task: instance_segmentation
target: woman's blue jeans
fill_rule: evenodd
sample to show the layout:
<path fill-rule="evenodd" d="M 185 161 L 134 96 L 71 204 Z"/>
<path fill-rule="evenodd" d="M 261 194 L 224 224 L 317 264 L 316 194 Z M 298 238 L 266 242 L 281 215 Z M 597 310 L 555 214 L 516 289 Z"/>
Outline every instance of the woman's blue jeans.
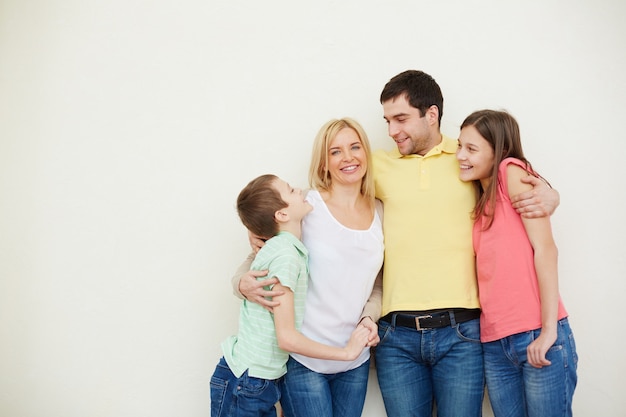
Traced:
<path fill-rule="evenodd" d="M 482 347 L 480 341 L 479 318 L 461 323 L 454 323 L 450 326 L 426 330 L 417 330 L 399 326 L 383 321 L 379 321 L 379 335 L 381 340 L 376 349 L 376 366 L 379 384 L 388 416 L 408 416 L 431 417 L 434 399 L 439 417 L 480 417 L 482 413 L 482 403 L 484 392 L 484 377 Z"/>
<path fill-rule="evenodd" d="M 222 356 L 215 370 L 210 382 L 211 417 L 276 417 L 275 405 L 281 397 L 277 380 L 270 380 L 250 377 L 247 370 L 239 379 L 234 375 Z"/>
<path fill-rule="evenodd" d="M 572 399 L 577 380 L 577 366 L 578 358 L 573 334 L 566 317 L 558 322 L 557 341 L 547 352 L 546 357 L 552 364 L 542 368 L 534 368 L 527 361 L 527 346 L 539 336 L 541 329 L 521 333 L 483 344 L 487 388 L 492 408 L 496 417 L 563 417 L 572 416 Z"/>
<path fill-rule="evenodd" d="M 324 374 L 313 371 L 291 358 L 286 365 L 288 370 L 281 383 L 281 389 L 282 393 L 281 404 L 285 417 L 357 417 L 361 416 L 364 404 L 367 388 L 369 373 L 369 360 L 357 368 L 344 372 L 332 374 Z"/>

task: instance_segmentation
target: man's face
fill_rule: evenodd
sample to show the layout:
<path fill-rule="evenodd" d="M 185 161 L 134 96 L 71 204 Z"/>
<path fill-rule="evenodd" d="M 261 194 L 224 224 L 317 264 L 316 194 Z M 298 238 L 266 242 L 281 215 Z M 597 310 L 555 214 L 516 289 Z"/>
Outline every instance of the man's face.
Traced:
<path fill-rule="evenodd" d="M 436 106 L 431 106 L 424 116 L 417 108 L 411 106 L 407 100 L 406 96 L 402 95 L 383 103 L 384 118 L 388 125 L 388 131 L 389 135 L 396 143 L 399 152 L 403 155 L 417 154 L 424 155 L 431 149 L 440 142 L 441 138 L 438 131 L 437 122 L 438 112 Z M 435 121 L 433 126 L 433 116 Z"/>

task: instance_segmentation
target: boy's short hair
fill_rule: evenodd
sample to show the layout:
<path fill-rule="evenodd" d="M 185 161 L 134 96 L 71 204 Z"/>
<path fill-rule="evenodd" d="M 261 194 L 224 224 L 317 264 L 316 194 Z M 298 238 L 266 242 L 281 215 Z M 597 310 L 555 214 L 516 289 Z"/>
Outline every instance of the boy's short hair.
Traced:
<path fill-rule="evenodd" d="M 242 222 L 247 229 L 259 237 L 270 238 L 279 233 L 279 226 L 275 218 L 275 213 L 289 205 L 281 198 L 280 192 L 275 188 L 274 183 L 279 177 L 269 174 L 265 174 L 258 177 L 248 183 L 240 193 L 237 199 L 237 211 Z"/>

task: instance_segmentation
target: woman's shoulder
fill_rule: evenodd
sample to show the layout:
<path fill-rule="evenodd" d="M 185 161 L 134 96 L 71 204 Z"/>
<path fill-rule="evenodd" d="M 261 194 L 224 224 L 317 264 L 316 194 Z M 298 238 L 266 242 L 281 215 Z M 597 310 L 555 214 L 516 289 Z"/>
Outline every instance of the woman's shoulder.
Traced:
<path fill-rule="evenodd" d="M 384 208 L 384 206 L 381 200 L 375 199 L 374 202 L 375 206 L 375 210 L 379 217 L 381 221 L 383 220 Z"/>
<path fill-rule="evenodd" d="M 304 191 L 305 197 L 306 200 L 313 204 L 318 201 L 322 199 L 321 195 L 319 191 L 311 188 L 312 189 L 307 189 Z"/>

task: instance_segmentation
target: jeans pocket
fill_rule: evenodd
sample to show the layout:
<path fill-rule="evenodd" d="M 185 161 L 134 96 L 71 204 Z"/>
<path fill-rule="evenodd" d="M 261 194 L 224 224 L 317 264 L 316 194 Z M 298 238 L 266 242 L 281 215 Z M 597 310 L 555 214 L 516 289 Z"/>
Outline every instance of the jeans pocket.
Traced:
<path fill-rule="evenodd" d="M 242 393 L 248 396 L 255 396 L 260 394 L 264 392 L 268 387 L 271 382 L 270 380 L 253 377 L 249 376 L 247 370 L 241 378 L 240 377 L 239 386 Z"/>
<path fill-rule="evenodd" d="M 567 343 L 570 353 L 572 357 L 573 364 L 575 370 L 577 367 L 579 358 L 577 352 L 576 344 L 573 332 L 569 324 L 568 318 L 567 318 L 560 321 L 562 328 L 565 333 L 565 343 Z"/>
<path fill-rule="evenodd" d="M 224 407 L 226 393 L 228 388 L 228 381 L 213 375 L 210 381 L 210 389 L 211 411 L 211 416 L 217 416 L 221 415 L 223 405 Z"/>
<path fill-rule="evenodd" d="M 380 341 L 379 342 L 377 346 L 378 346 L 382 345 L 389 334 L 390 334 L 391 330 L 391 326 L 388 322 L 379 321 L 378 326 L 378 332 Z"/>
<path fill-rule="evenodd" d="M 476 319 L 465 322 L 456 324 L 456 330 L 458 337 L 462 340 L 476 343 L 480 343 L 480 323 L 479 319 Z"/>

